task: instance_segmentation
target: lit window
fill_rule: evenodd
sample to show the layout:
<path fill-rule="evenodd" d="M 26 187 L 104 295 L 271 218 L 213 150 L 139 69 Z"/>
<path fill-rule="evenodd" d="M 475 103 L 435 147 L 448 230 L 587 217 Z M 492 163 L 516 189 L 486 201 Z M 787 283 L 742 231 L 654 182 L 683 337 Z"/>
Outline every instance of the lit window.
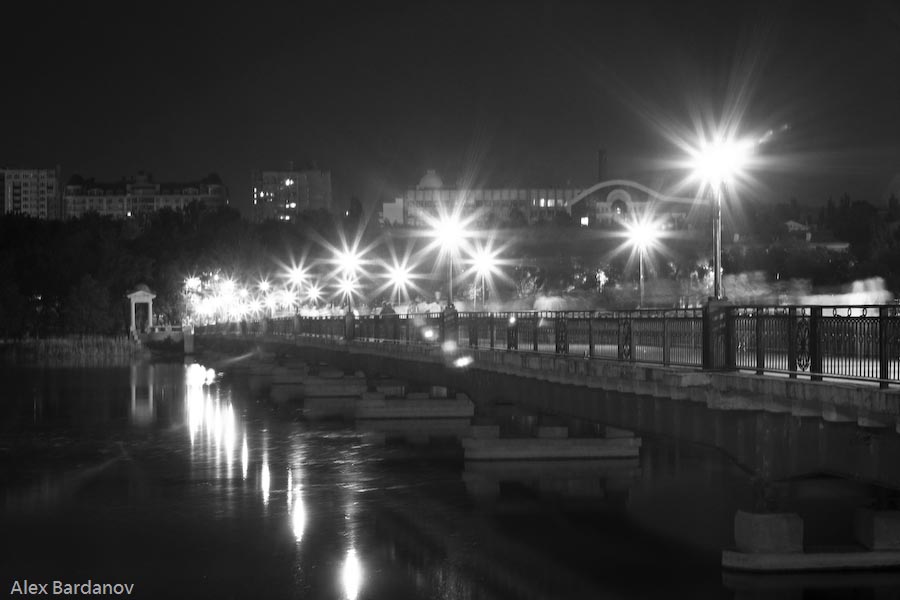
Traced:
<path fill-rule="evenodd" d="M 589 224 L 589 217 L 585 216 L 583 216 L 582 218 L 581 216 L 580 222 L 581 226 L 588 226 Z"/>
<path fill-rule="evenodd" d="M 555 199 L 551 199 L 553 198 L 549 199 L 548 198 L 547 205 L 549 207 L 555 207 L 556 201 L 555 203 Z"/>
<path fill-rule="evenodd" d="M 542 208 L 546 206 L 546 200 L 543 198 L 541 198 L 539 204 Z"/>

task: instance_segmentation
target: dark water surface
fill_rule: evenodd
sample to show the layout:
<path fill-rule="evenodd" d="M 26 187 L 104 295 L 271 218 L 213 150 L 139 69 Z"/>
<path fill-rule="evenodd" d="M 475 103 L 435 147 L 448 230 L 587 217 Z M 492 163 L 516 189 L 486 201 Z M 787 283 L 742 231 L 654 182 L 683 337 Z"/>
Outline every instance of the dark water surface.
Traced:
<path fill-rule="evenodd" d="M 727 598 L 900 597 L 893 575 L 747 577 L 724 574 L 719 566 L 721 548 L 731 545 L 734 510 L 753 503 L 753 479 L 718 451 L 668 440 L 644 438 L 640 459 L 554 463 L 465 464 L 457 442 L 389 443 L 346 425 L 303 424 L 251 395 L 245 381 L 225 373 L 208 382 L 200 365 L 146 363 L 123 368 L 73 369 L 3 369 L 0 409 L 0 545 L 0 590 L 6 594 L 15 582 L 134 583 L 134 598 L 181 598 Z M 829 512 L 863 500 L 847 493 L 816 513 L 827 521 Z"/>

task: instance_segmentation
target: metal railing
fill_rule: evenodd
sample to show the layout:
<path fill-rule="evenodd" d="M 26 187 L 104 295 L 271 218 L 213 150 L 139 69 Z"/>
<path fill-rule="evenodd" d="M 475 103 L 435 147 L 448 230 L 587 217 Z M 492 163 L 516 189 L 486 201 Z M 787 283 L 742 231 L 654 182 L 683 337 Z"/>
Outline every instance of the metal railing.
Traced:
<path fill-rule="evenodd" d="M 742 369 L 754 369 L 759 375 L 768 372 L 782 372 L 794 377 L 805 375 L 816 381 L 824 377 L 876 381 L 884 387 L 900 378 L 900 305 L 870 305 L 865 306 L 758 306 L 730 307 L 729 353 L 733 360 L 731 367 Z"/>
<path fill-rule="evenodd" d="M 352 317 L 292 317 L 240 323 L 222 323 L 197 327 L 197 335 L 209 333 L 250 336 L 269 335 L 288 338 L 309 337 L 333 340 L 352 339 L 366 342 L 434 345 L 450 341 L 459 349 L 491 349 L 497 351 L 539 353 L 672 366 L 753 371 L 758 374 L 779 373 L 818 380 L 829 378 L 876 382 L 883 387 L 900 383 L 900 306 L 745 306 L 721 305 L 714 308 L 610 311 L 449 312 Z"/>

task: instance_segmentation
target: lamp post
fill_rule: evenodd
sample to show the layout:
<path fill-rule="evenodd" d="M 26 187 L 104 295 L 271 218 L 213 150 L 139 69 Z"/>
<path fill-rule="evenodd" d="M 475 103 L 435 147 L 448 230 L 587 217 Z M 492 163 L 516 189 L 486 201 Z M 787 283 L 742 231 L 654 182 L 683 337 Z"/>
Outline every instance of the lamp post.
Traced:
<path fill-rule="evenodd" d="M 707 185 L 713 194 L 714 293 L 714 298 L 721 301 L 724 297 L 722 278 L 722 205 L 726 187 L 733 183 L 735 179 L 741 176 L 756 143 L 750 139 L 739 139 L 733 136 L 725 137 L 719 135 L 710 140 L 702 139 L 698 148 L 690 150 L 694 178 L 699 179 L 701 195 Z"/>
<path fill-rule="evenodd" d="M 644 219 L 641 219 L 628 227 L 630 236 L 631 243 L 638 249 L 639 255 L 639 308 L 643 308 L 644 304 L 644 256 L 648 247 L 654 243 L 658 235 L 658 231 L 655 224 Z"/>
<path fill-rule="evenodd" d="M 472 259 L 476 274 L 481 280 L 482 310 L 486 310 L 486 278 L 494 273 L 498 264 L 496 252 L 487 247 L 481 247 L 476 249 Z"/>
<path fill-rule="evenodd" d="M 339 267 L 343 277 L 339 284 L 340 289 L 348 298 L 348 309 L 352 311 L 352 298 L 357 286 L 356 283 L 357 272 L 360 266 L 360 257 L 354 249 L 346 249 L 338 253 L 337 260 Z"/>
<path fill-rule="evenodd" d="M 389 281 L 397 295 L 397 306 L 402 302 L 402 294 L 410 283 L 411 279 L 411 273 L 409 268 L 404 264 L 396 264 L 393 266 L 388 268 L 388 277 Z"/>
<path fill-rule="evenodd" d="M 453 255 L 458 249 L 459 245 L 463 238 L 462 224 L 456 214 L 443 216 L 440 220 L 436 222 L 432 233 L 441 249 L 448 253 L 448 303 L 452 305 L 453 299 Z"/>

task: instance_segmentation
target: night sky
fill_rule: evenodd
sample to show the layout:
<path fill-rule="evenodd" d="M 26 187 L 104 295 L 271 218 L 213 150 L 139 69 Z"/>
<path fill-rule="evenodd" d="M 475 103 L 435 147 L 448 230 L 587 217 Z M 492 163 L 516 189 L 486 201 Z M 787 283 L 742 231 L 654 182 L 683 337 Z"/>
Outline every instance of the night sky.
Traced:
<path fill-rule="evenodd" d="M 74 173 L 109 181 L 146 169 L 159 180 L 189 180 L 217 171 L 229 186 L 233 205 L 246 211 L 251 170 L 314 162 L 332 173 L 338 209 L 354 194 L 370 206 L 417 182 L 426 168 L 436 168 L 447 183 L 461 181 L 474 186 L 586 186 L 596 181 L 598 148 L 607 151 L 607 175 L 651 182 L 660 162 L 678 153 L 659 127 L 690 127 L 692 114 L 717 115 L 738 99 L 745 109 L 741 129 L 757 135 L 771 128 L 780 131 L 763 150 L 776 158 L 759 177 L 758 194 L 781 202 L 792 196 L 813 205 L 848 192 L 853 198 L 882 203 L 891 189 L 900 190 L 900 104 L 900 8 L 889 2 L 680 2 L 509 3 L 306 3 L 184 6 L 180 3 L 28 3 L 7 13 L 0 42 L 4 59 L 1 166 L 61 166 L 65 177 Z"/>

